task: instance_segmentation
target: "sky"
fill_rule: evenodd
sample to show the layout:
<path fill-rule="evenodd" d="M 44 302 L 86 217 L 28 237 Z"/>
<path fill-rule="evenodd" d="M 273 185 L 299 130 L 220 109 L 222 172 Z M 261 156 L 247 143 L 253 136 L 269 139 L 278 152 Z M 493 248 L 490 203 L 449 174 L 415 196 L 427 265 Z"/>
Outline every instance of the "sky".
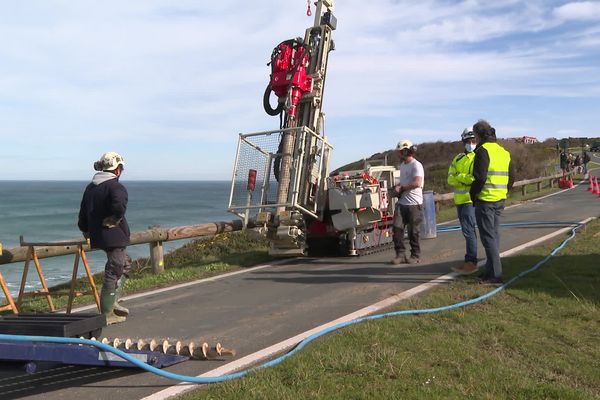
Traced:
<path fill-rule="evenodd" d="M 267 65 L 272 49 L 281 41 L 303 35 L 314 19 L 306 15 L 306 0 L 211 1 L 183 0 L 92 1 L 86 0 L 36 0 L 24 2 L 1 1 L 0 26 L 0 180 L 88 180 L 94 173 L 92 165 L 105 151 L 118 151 L 126 160 L 125 180 L 230 180 L 239 133 L 278 129 L 279 120 L 264 113 L 261 100 L 271 72 Z M 499 137 L 532 136 L 539 138 L 578 136 L 600 137 L 600 1 L 506 0 L 485 1 L 413 0 L 338 0 L 334 13 L 339 23 L 333 34 L 336 49 L 330 54 L 323 109 L 326 114 L 325 134 L 334 147 L 332 168 L 393 148 L 400 139 L 409 139 L 416 143 L 457 140 L 464 128 L 484 117 L 495 127 Z"/>

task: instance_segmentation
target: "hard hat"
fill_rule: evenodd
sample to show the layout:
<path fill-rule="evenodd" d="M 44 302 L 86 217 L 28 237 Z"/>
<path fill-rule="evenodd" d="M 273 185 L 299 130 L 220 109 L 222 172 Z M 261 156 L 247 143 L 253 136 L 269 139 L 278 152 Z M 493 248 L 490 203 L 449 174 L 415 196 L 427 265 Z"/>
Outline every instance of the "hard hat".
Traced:
<path fill-rule="evenodd" d="M 101 171 L 113 171 L 119 167 L 119 165 L 124 165 L 124 161 L 123 157 L 119 154 L 115 152 L 107 152 L 102 155 L 99 161 L 94 163 L 94 169 Z"/>
<path fill-rule="evenodd" d="M 464 141 L 468 139 L 476 138 L 475 137 L 475 135 L 473 131 L 472 127 L 468 127 L 466 128 L 465 128 L 461 135 L 461 140 Z"/>
<path fill-rule="evenodd" d="M 413 148 L 413 143 L 409 140 L 400 140 L 402 141 L 398 142 L 396 149 L 398 150 L 409 149 Z"/>

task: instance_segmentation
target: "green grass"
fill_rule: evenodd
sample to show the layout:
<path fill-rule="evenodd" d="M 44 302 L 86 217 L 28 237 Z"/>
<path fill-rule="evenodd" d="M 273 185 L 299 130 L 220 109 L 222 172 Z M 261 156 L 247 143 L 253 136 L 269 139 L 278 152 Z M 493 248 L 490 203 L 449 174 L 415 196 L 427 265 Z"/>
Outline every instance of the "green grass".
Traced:
<path fill-rule="evenodd" d="M 600 235 L 600 222 L 596 221 L 548 263 L 489 300 L 464 308 L 432 314 L 386 318 L 346 328 L 314 342 L 298 354 L 275 367 L 253 373 L 242 379 L 215 385 L 184 395 L 180 399 L 300 399 L 313 398 L 336 399 L 505 399 L 600 399 L 600 266 L 597 245 Z M 474 278 L 465 278 L 433 290 L 420 297 L 404 303 L 397 309 L 412 309 L 442 306 L 477 297 L 492 289 L 488 286 L 475 284 Z M 529 268 L 548 254 L 560 241 L 556 241 L 503 260 L 506 278 Z"/>

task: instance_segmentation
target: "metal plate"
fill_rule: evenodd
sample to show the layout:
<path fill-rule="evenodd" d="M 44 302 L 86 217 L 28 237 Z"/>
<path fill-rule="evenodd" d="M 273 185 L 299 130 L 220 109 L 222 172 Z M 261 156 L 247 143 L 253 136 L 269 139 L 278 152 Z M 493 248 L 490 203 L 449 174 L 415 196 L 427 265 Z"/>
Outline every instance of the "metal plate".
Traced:
<path fill-rule="evenodd" d="M 102 328 L 106 326 L 106 317 L 102 314 L 78 313 L 68 314 L 48 313 L 46 314 L 25 314 L 7 315 L 0 317 L 0 333 L 7 334 L 42 336 L 75 337 L 83 336 L 86 337 L 93 332 L 97 332 L 98 337 Z"/>

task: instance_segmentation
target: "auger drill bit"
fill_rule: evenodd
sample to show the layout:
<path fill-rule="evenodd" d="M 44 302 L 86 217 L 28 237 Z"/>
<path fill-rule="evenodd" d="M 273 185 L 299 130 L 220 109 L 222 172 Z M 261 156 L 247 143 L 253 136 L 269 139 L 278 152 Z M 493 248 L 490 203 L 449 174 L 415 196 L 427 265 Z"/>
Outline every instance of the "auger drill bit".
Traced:
<path fill-rule="evenodd" d="M 236 351 L 233 349 L 224 348 L 220 343 L 217 343 L 215 349 L 218 355 L 221 356 L 229 356 L 233 357 L 236 355 Z"/>
<path fill-rule="evenodd" d="M 179 341 L 174 344 L 170 344 L 168 340 L 164 340 L 162 346 L 162 352 L 165 354 L 179 354 L 177 349 L 182 347 L 181 346 L 181 342 Z"/>
<path fill-rule="evenodd" d="M 196 359 L 207 359 L 209 347 L 208 343 L 205 342 L 198 346 L 193 342 L 190 342 L 188 346 L 188 350 L 191 358 Z"/>
<path fill-rule="evenodd" d="M 221 344 L 217 342 L 216 346 L 210 348 L 207 353 L 207 358 L 211 359 L 223 356 L 235 356 L 235 351 L 236 350 L 223 348 Z"/>

